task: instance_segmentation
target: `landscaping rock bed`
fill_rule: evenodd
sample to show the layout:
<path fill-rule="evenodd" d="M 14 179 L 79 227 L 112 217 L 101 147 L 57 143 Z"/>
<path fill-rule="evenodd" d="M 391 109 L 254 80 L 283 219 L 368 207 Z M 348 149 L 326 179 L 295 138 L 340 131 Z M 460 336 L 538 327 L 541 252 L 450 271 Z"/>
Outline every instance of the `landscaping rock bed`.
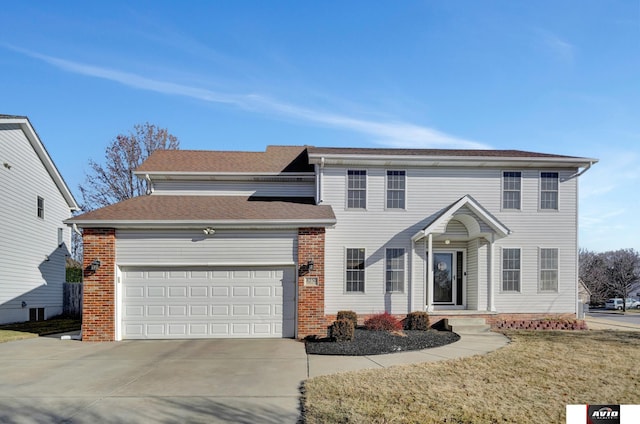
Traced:
<path fill-rule="evenodd" d="M 374 331 L 357 328 L 353 340 L 345 342 L 335 342 L 328 338 L 306 339 L 305 344 L 307 354 L 330 355 L 359 356 L 383 354 L 404 351 L 418 350 L 446 345 L 457 341 L 461 338 L 453 332 L 432 330 L 424 331 L 404 331 L 404 336 L 385 331 Z"/>

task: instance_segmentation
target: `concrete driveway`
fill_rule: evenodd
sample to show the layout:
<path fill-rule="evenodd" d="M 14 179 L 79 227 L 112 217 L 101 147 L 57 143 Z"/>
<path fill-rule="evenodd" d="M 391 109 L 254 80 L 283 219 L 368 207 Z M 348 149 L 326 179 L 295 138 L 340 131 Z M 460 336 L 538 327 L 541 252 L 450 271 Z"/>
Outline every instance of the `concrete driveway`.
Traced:
<path fill-rule="evenodd" d="M 287 339 L 251 340 L 195 340 L 131 341 L 108 343 L 89 343 L 44 337 L 0 344 L 0 422 L 5 423 L 192 423 L 295 423 L 299 416 L 299 386 L 309 373 L 303 343 Z"/>

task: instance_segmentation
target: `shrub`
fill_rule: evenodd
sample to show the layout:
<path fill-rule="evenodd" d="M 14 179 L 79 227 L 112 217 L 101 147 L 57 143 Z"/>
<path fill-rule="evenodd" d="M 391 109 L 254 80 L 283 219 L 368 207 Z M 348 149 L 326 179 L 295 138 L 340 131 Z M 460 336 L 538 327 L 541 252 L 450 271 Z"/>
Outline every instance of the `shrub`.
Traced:
<path fill-rule="evenodd" d="M 386 312 L 374 315 L 365 321 L 364 325 L 367 330 L 382 331 L 397 331 L 402 330 L 402 323 L 398 319 Z"/>
<path fill-rule="evenodd" d="M 421 311 L 416 311 L 408 314 L 405 323 L 405 330 L 416 330 L 425 331 L 429 329 L 429 317 L 427 312 Z"/>
<path fill-rule="evenodd" d="M 342 320 L 344 319 L 349 320 L 353 322 L 354 327 L 357 327 L 357 315 L 354 311 L 350 311 L 346 310 L 348 311 L 338 311 L 337 313 L 336 320 Z"/>
<path fill-rule="evenodd" d="M 334 321 L 329 328 L 329 334 L 332 339 L 336 341 L 349 341 L 353 340 L 354 336 L 355 328 L 352 321 L 347 319 L 341 319 Z"/>

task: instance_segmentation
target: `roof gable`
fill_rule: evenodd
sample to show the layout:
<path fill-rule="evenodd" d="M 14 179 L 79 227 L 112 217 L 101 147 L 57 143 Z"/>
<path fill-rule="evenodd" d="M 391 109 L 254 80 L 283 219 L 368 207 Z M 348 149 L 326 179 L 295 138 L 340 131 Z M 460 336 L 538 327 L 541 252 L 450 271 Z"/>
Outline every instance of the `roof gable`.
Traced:
<path fill-rule="evenodd" d="M 15 124 L 19 125 L 35 152 L 68 205 L 70 210 L 75 211 L 80 209 L 72 193 L 62 177 L 35 130 L 26 116 L 0 115 L 0 124 Z"/>

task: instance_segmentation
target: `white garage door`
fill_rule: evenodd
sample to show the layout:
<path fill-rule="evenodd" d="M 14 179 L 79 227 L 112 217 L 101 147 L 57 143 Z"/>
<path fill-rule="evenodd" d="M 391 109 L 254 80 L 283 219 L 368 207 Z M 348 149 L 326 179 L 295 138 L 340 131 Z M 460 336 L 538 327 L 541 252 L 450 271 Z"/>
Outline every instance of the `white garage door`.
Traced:
<path fill-rule="evenodd" d="M 295 337 L 295 268 L 253 268 L 123 268 L 122 289 L 122 335 L 124 339 L 218 338 L 291 337 Z"/>

